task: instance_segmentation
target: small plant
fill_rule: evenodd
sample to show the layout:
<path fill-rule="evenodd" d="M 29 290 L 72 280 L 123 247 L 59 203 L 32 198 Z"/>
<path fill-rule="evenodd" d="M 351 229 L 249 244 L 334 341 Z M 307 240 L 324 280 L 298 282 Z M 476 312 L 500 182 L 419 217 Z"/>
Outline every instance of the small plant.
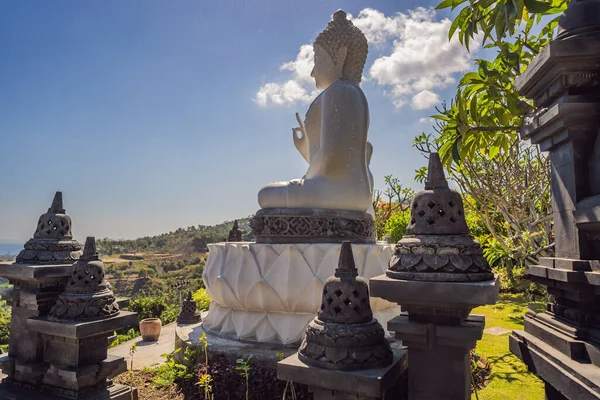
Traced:
<path fill-rule="evenodd" d="M 208 357 L 207 348 L 209 344 L 206 335 L 204 331 L 201 336 L 198 340 L 198 345 L 201 345 L 205 355 L 205 365 L 207 369 L 208 367 Z"/>
<path fill-rule="evenodd" d="M 137 350 L 137 345 L 138 344 L 134 343 L 130 346 L 129 354 L 131 358 L 130 370 L 129 372 L 130 378 L 131 400 L 135 399 L 134 398 L 133 383 L 133 369 L 134 355 Z"/>
<path fill-rule="evenodd" d="M 193 377 L 193 371 L 187 366 L 175 360 L 174 356 L 181 351 L 181 348 L 177 348 L 172 352 L 160 356 L 166 358 L 166 362 L 153 369 L 145 369 L 144 372 L 148 373 L 150 376 L 148 380 L 154 383 L 157 388 L 173 385 L 177 380 Z"/>
<path fill-rule="evenodd" d="M 208 356 L 207 349 L 209 344 L 205 332 L 203 332 L 201 336 L 198 340 L 198 345 L 201 346 L 205 356 L 205 361 L 204 366 L 201 366 L 198 370 L 198 374 L 199 378 L 198 385 L 203 388 L 204 392 L 204 396 L 206 400 L 213 400 L 214 398 L 212 383 L 213 382 L 212 377 L 208 372 L 209 365 L 208 360 Z"/>
<path fill-rule="evenodd" d="M 235 369 L 241 372 L 242 377 L 245 379 L 245 396 L 246 400 L 250 399 L 249 398 L 249 385 L 248 383 L 249 379 L 249 375 L 251 367 L 250 367 L 249 363 L 252 357 L 252 355 L 250 355 L 246 360 L 242 359 L 238 359 L 236 360 L 237 366 Z"/>
<path fill-rule="evenodd" d="M 486 359 L 473 351 L 475 350 L 473 348 L 470 352 L 470 367 L 471 383 L 472 391 L 474 392 L 476 400 L 479 399 L 477 391 L 484 388 L 489 377 L 490 371 L 490 366 Z"/>
<path fill-rule="evenodd" d="M 200 367 L 198 371 L 199 380 L 197 384 L 204 390 L 204 396 L 205 400 L 213 400 L 214 398 L 212 383 L 212 376 L 206 372 L 208 370 L 204 367 Z"/>

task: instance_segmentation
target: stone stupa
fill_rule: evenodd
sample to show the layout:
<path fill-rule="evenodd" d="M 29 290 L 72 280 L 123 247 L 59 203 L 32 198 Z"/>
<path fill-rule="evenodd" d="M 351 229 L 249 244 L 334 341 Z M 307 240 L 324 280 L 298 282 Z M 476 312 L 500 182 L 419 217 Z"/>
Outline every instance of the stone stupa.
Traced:
<path fill-rule="evenodd" d="M 329 278 L 324 285 L 321 307 L 317 315 L 307 328 L 305 337 L 298 351 L 298 356 L 300 360 L 308 364 L 326 369 L 347 370 L 353 370 L 379 368 L 385 367 L 392 363 L 393 357 L 392 351 L 385 338 L 384 329 L 374 317 L 370 307 L 367 282 L 362 278 L 358 277 L 350 242 L 343 242 L 338 265 L 334 276 Z"/>
<path fill-rule="evenodd" d="M 449 188 L 438 153 L 431 153 L 429 160 L 428 175 L 424 190 L 416 194 L 411 205 L 411 217 L 406 234 L 396 245 L 395 254 L 391 260 L 387 275 L 396 279 L 433 281 L 486 281 L 494 279 L 490 266 L 483 256 L 482 249 L 469 233 L 464 214 L 463 202 L 460 194 Z"/>
<path fill-rule="evenodd" d="M 34 237 L 25 243 L 24 248 L 18 255 L 16 259 L 16 263 L 24 264 L 47 265 L 72 264 L 81 256 L 81 244 L 74 240 L 71 231 L 72 222 L 70 216 L 66 214 L 63 204 L 62 192 L 57 191 L 48 212 L 40 216 L 34 236 Z"/>
<path fill-rule="evenodd" d="M 49 313 L 48 320 L 75 320 L 79 321 L 114 316 L 119 313 L 119 308 L 114 295 L 105 277 L 104 264 L 99 258 L 96 249 L 95 237 L 87 237 L 83 254 L 73 265 L 73 271 L 64 291 L 59 297 Z"/>

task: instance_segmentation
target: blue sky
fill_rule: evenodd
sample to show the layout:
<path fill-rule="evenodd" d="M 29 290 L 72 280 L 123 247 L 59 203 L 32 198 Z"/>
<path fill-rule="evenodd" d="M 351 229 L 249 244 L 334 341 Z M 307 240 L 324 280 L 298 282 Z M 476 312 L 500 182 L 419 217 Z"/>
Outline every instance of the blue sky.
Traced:
<path fill-rule="evenodd" d="M 310 44 L 339 7 L 352 14 L 371 42 L 363 86 L 372 114 L 369 138 L 375 149 L 371 167 L 377 188 L 383 188 L 383 176 L 391 173 L 413 188 L 414 171 L 426 161 L 411 145 L 412 139 L 423 130 L 430 131 L 430 123 L 422 119 L 434 113 L 433 102 L 452 97 L 457 80 L 472 61 L 456 44 L 440 51 L 446 14 L 429 11 L 438 1 L 180 1 L 0 1 L 0 241 L 23 241 L 32 235 L 38 216 L 48 208 L 55 190 L 63 191 L 65 205 L 74 222 L 74 235 L 81 240 L 86 236 L 128 238 L 157 234 L 192 225 L 211 224 L 253 214 L 258 208 L 256 193 L 264 183 L 301 177 L 307 166 L 292 144 L 291 128 L 296 126 L 294 112 L 305 113 L 313 88 L 303 75 L 306 62 L 299 54 L 302 45 Z M 285 94 L 284 83 L 292 81 L 307 92 Z M 284 96 L 288 100 L 273 102 L 274 95 Z M 262 89 L 265 101 L 258 101 Z"/>

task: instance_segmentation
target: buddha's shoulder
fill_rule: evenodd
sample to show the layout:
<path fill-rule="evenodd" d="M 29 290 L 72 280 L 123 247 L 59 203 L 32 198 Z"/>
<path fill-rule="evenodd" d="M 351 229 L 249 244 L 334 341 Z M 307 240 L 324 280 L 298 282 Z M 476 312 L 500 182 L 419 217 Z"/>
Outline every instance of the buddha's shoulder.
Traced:
<path fill-rule="evenodd" d="M 325 90 L 324 94 L 328 96 L 335 96 L 339 95 L 347 97 L 348 96 L 354 96 L 358 99 L 363 100 L 365 95 L 359 85 L 353 82 L 349 81 L 341 80 L 336 82 L 330 86 Z"/>

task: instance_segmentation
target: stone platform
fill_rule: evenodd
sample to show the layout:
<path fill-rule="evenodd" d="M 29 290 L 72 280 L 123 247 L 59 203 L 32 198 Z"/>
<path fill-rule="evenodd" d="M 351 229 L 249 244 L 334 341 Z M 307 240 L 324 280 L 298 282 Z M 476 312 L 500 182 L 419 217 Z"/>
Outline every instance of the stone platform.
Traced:
<path fill-rule="evenodd" d="M 277 371 L 279 380 L 291 381 L 307 385 L 314 394 L 315 399 L 381 399 L 389 389 L 396 385 L 402 374 L 408 369 L 408 353 L 406 349 L 393 349 L 393 363 L 387 367 L 352 371 L 342 371 L 312 367 L 301 361 L 296 353 L 278 363 Z"/>
<path fill-rule="evenodd" d="M 255 341 L 243 341 L 224 338 L 216 335 L 204 329 L 201 323 L 187 325 L 177 324 L 175 331 L 175 349 L 182 348 L 180 352 L 177 353 L 176 357 L 185 353 L 185 348 L 190 347 L 198 347 L 198 340 L 204 333 L 209 344 L 208 348 L 210 357 L 224 358 L 230 362 L 234 363 L 238 358 L 246 358 L 252 355 L 254 360 L 275 364 L 279 361 L 278 353 L 283 353 L 286 358 L 296 353 L 298 349 L 297 344 L 289 345 L 284 345 L 280 343 L 258 343 Z M 391 341 L 390 346 L 394 349 L 401 349 L 401 341 Z M 205 356 L 201 353 L 201 357 Z"/>
<path fill-rule="evenodd" d="M 224 338 L 289 345 L 299 343 L 304 335 L 305 328 L 316 314 L 321 304 L 321 296 L 325 280 L 333 275 L 338 262 L 341 244 L 331 243 L 295 244 L 263 244 L 244 242 L 225 242 L 209 245 L 209 256 L 203 274 L 204 283 L 213 302 L 202 324 L 206 330 Z M 385 273 L 393 251 L 393 244 L 354 244 L 353 249 L 355 262 L 360 276 L 366 279 Z M 370 301 L 374 316 L 385 327 L 388 320 L 400 313 L 399 307 L 394 303 L 378 298 L 371 297 Z"/>
<path fill-rule="evenodd" d="M 117 384 L 110 385 L 111 386 L 93 391 L 79 397 L 78 400 L 138 400 L 138 391 L 136 387 L 132 388 L 128 386 Z M 0 400 L 65 400 L 65 397 L 44 393 L 36 392 L 8 385 L 0 385 Z"/>
<path fill-rule="evenodd" d="M 246 359 L 251 355 L 254 360 L 275 366 L 279 360 L 278 353 L 283 353 L 286 358 L 297 351 L 297 346 L 286 346 L 279 343 L 258 343 L 254 341 L 244 341 L 228 339 L 220 337 L 204 329 L 201 323 L 186 325 L 178 324 L 175 329 L 175 349 L 183 349 L 174 356 L 182 360 L 186 348 L 199 348 L 198 341 L 204 332 L 209 345 L 208 350 L 210 359 L 224 359 L 234 364 L 237 359 L 242 358 Z M 198 362 L 203 360 L 204 355 L 201 350 Z"/>

